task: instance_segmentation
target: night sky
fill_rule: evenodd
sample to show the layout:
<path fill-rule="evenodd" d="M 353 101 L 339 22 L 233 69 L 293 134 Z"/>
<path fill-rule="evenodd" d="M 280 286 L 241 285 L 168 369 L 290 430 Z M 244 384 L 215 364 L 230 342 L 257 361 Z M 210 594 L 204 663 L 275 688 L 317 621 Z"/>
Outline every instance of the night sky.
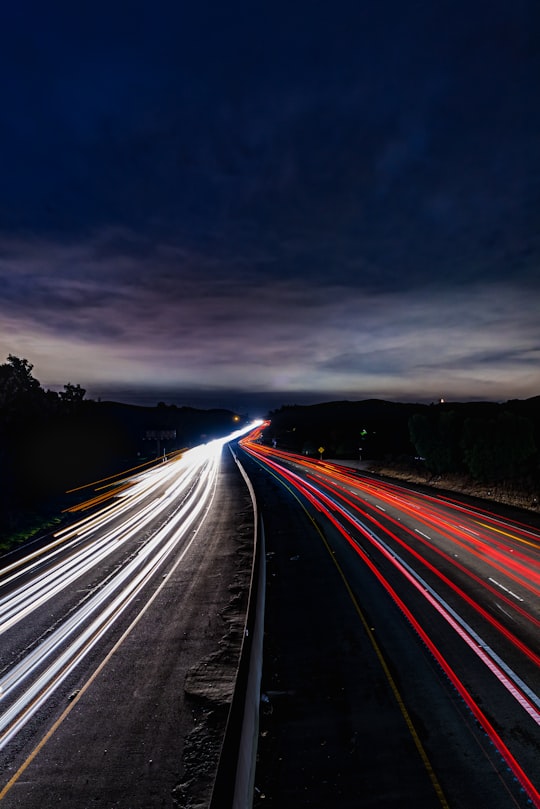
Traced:
<path fill-rule="evenodd" d="M 3 2 L 0 14 L 0 363 L 11 353 L 29 360 L 42 386 L 59 390 L 68 382 L 86 387 L 89 396 L 143 404 L 170 403 L 247 409 L 288 403 L 371 398 L 417 401 L 525 398 L 540 394 L 540 9 L 538 0 L 455 0 L 251 1 L 45 2 Z"/>

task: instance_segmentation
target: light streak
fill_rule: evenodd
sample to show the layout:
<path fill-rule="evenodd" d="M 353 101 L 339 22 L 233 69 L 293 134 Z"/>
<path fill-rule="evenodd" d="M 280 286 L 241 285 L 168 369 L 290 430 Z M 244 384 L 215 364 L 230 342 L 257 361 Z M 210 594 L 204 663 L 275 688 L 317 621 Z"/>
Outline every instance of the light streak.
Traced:
<path fill-rule="evenodd" d="M 354 550 L 392 598 L 443 669 L 523 787 L 535 806 L 540 806 L 540 792 L 464 683 L 404 599 L 389 582 L 381 567 L 353 536 L 352 527 L 368 540 L 430 606 L 443 618 L 450 629 L 460 638 L 538 727 L 540 723 L 540 699 L 535 692 L 455 609 L 390 545 L 381 536 L 387 536 L 402 547 L 475 609 L 493 627 L 538 665 L 540 658 L 470 597 L 403 540 L 393 534 L 372 516 L 368 518 L 376 527 L 375 533 L 355 513 L 342 505 L 343 500 L 355 511 L 361 509 L 340 490 L 333 497 L 321 489 L 335 491 L 339 480 L 358 491 L 358 497 L 364 492 L 390 503 L 412 518 L 436 527 L 441 536 L 461 548 L 465 557 L 467 553 L 519 580 L 524 577 L 526 586 L 535 594 L 534 583 L 539 580 L 538 557 L 525 556 L 504 545 L 493 535 L 486 535 L 436 514 L 434 498 L 426 497 L 422 508 L 395 487 L 377 485 L 329 470 L 299 457 L 251 444 L 244 439 L 242 447 L 292 486 L 329 520 Z M 395 518 L 382 514 L 380 518 L 400 525 L 400 532 L 405 530 L 467 574 L 484 588 L 489 588 L 482 579 L 436 547 L 432 538 L 417 528 L 411 531 Z M 526 534 L 525 544 L 536 549 L 537 545 L 529 540 L 535 533 L 521 526 L 502 531 L 503 522 L 495 518 L 481 524 L 483 528 L 516 541 L 522 539 L 518 534 Z M 509 604 L 533 625 L 537 623 L 533 615 L 501 596 Z M 284 467 L 275 458 L 301 466 L 304 478 Z M 477 512 L 445 503 L 450 509 L 459 512 L 462 522 L 464 514 L 474 516 Z M 524 600 L 503 586 L 511 596 Z"/>
<path fill-rule="evenodd" d="M 230 435 L 185 452 L 181 457 L 130 478 L 129 489 L 121 486 L 115 489 L 116 502 L 57 533 L 53 542 L 0 572 L 0 634 L 5 633 L 61 593 L 71 591 L 76 580 L 92 571 L 99 571 L 101 563 L 124 545 L 130 550 L 127 561 L 100 580 L 75 608 L 39 639 L 12 665 L 5 670 L 0 678 L 0 750 L 9 745 L 20 731 L 45 704 L 71 673 L 107 633 L 137 597 L 149 598 L 162 579 L 157 575 L 171 556 L 193 530 L 207 508 L 216 484 L 223 444 L 242 436 L 250 428 L 245 428 Z"/>

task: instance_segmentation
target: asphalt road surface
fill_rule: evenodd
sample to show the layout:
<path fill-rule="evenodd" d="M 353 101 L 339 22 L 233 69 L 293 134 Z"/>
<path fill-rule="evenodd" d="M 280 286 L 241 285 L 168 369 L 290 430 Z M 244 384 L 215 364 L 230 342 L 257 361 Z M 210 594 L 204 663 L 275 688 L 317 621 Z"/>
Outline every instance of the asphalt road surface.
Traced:
<path fill-rule="evenodd" d="M 492 513 L 352 472 L 246 442 L 240 458 L 253 482 L 264 522 L 267 548 L 267 600 L 264 649 L 263 694 L 254 807 L 288 807 L 414 809 L 495 809 L 540 806 L 540 703 L 539 699 L 540 533 L 537 527 L 518 524 Z"/>
<path fill-rule="evenodd" d="M 46 809 L 50 807 L 143 809 L 184 806 L 209 800 L 233 686 L 242 631 L 253 544 L 253 509 L 248 489 L 229 451 L 216 446 L 188 452 L 179 460 L 162 465 L 123 484 L 100 490 L 104 500 L 89 510 L 82 510 L 74 524 L 24 558 L 3 557 L 0 578 L 0 758 L 2 762 L 0 792 L 2 808 Z"/>
<path fill-rule="evenodd" d="M 254 807 L 466 809 L 540 806 L 539 603 L 539 529 L 463 503 L 265 448 L 252 441 L 238 454 L 253 483 L 264 521 L 267 546 L 267 598 L 260 728 Z M 253 511 L 247 488 L 228 451 L 174 462 L 102 491 L 103 501 L 80 513 L 80 520 L 30 555 L 4 558 L 0 580 L 0 743 L 2 808 L 204 807 L 208 805 L 236 669 L 253 541 Z"/>

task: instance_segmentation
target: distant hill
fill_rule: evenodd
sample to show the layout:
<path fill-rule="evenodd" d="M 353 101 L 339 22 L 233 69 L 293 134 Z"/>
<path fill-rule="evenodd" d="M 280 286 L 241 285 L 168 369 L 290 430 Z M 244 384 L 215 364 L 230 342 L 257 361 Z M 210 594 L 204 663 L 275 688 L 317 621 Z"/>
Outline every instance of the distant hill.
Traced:
<path fill-rule="evenodd" d="M 66 490 L 82 486 L 104 477 L 115 474 L 167 452 L 189 447 L 227 435 L 246 422 L 233 412 L 222 409 L 200 410 L 194 408 L 170 406 L 143 407 L 120 403 L 83 400 L 64 406 L 44 392 L 32 409 L 26 408 L 24 399 L 15 411 L 0 408 L 0 540 L 10 537 L 30 524 L 40 526 L 46 516 L 59 512 L 67 505 Z"/>
<path fill-rule="evenodd" d="M 162 405 L 153 408 L 112 402 L 85 401 L 72 413 L 61 414 L 47 420 L 45 424 L 29 425 L 27 432 L 19 442 L 21 471 L 27 478 L 31 472 L 26 461 L 31 453 L 38 453 L 44 459 L 47 478 L 56 490 L 77 486 L 113 470 L 132 465 L 139 460 L 152 458 L 162 453 L 196 445 L 228 434 L 239 426 L 238 416 L 230 411 L 221 409 L 199 410 L 193 408 Z M 32 479 L 42 479 L 41 470 L 35 467 Z M 162 433 L 167 436 L 158 441 L 155 436 Z"/>
<path fill-rule="evenodd" d="M 540 395 L 526 400 L 511 400 L 505 403 L 483 402 L 449 402 L 429 404 L 392 402 L 380 399 L 372 399 L 356 401 L 333 401 L 310 405 L 286 405 L 269 413 L 271 423 L 265 432 L 265 440 L 268 444 L 275 442 L 278 447 L 310 455 L 316 455 L 319 447 L 325 447 L 324 457 L 345 458 L 385 459 L 412 458 L 418 453 L 409 436 L 409 419 L 416 414 L 427 414 L 437 418 L 442 413 L 453 413 L 463 423 L 466 419 L 485 420 L 496 419 L 499 413 L 507 412 L 527 418 L 532 424 L 537 448 L 540 448 Z"/>
<path fill-rule="evenodd" d="M 265 440 L 282 448 L 310 455 L 316 455 L 319 447 L 324 447 L 326 457 L 343 458 L 358 458 L 360 453 L 367 457 L 382 457 L 386 454 L 399 455 L 414 455 L 414 450 L 408 436 L 408 420 L 422 405 L 398 403 L 377 399 L 358 401 L 334 401 L 305 406 L 301 405 L 285 406 L 270 413 L 271 425 L 265 432 Z"/>

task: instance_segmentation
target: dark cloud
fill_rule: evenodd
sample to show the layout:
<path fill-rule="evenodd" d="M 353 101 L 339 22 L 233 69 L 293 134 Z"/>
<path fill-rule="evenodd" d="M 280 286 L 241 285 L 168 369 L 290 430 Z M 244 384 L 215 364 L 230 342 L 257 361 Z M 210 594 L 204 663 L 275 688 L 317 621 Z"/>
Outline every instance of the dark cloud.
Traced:
<path fill-rule="evenodd" d="M 61 346 L 93 382 L 113 380 L 205 386 L 206 381 L 292 391 L 369 389 L 374 395 L 429 387 L 437 367 L 464 371 L 452 378 L 459 391 L 473 384 L 488 396 L 494 389 L 532 391 L 528 364 L 539 329 L 530 318 L 530 300 L 538 300 L 540 209 L 539 6 L 530 0 L 507 3 L 423 2 L 233 3 L 133 2 L 126 12 L 103 2 L 45 4 L 23 0 L 4 9 L 0 34 L 2 187 L 0 191 L 0 309 L 7 352 L 24 351 L 57 378 L 66 362 Z M 105 351 L 101 364 L 89 357 L 96 345 Z M 482 376 L 482 366 L 492 375 L 493 387 Z"/>

